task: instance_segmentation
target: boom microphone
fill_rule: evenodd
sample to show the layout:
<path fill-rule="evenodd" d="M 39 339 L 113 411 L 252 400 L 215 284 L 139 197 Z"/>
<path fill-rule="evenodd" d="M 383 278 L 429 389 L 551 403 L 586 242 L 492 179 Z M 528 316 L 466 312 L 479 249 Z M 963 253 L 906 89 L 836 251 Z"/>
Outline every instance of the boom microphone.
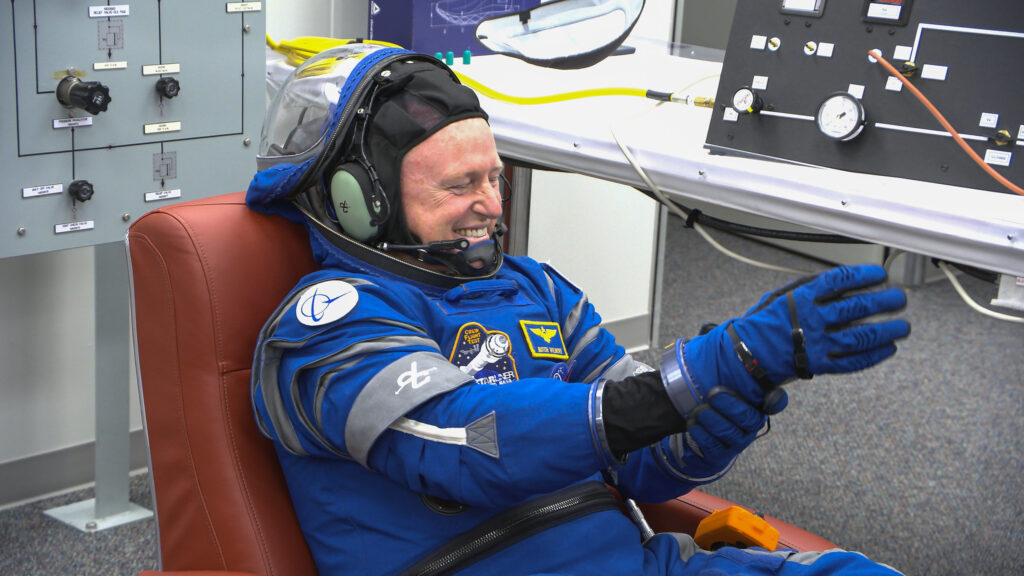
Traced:
<path fill-rule="evenodd" d="M 381 251 L 386 252 L 408 252 L 434 254 L 440 254 L 456 250 L 466 250 L 469 246 L 469 241 L 463 238 L 455 240 L 437 241 L 425 244 L 418 244 L 410 245 L 382 243 L 378 246 Z"/>

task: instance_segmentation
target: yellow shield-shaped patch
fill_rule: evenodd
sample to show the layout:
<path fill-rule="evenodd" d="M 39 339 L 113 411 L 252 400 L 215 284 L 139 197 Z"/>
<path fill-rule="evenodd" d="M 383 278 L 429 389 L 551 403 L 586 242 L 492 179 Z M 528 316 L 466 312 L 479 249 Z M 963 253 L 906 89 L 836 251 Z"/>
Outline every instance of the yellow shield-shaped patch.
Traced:
<path fill-rule="evenodd" d="M 522 320 L 520 323 L 532 357 L 537 358 L 547 358 L 564 360 L 569 358 L 561 334 L 559 324 L 552 322 L 546 322 Z"/>

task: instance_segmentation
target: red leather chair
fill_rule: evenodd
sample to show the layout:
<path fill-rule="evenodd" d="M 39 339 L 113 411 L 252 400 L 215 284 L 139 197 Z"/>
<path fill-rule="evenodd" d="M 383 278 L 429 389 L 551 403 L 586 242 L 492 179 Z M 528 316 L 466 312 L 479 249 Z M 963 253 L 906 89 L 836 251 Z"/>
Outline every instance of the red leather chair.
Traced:
<path fill-rule="evenodd" d="M 242 192 L 159 208 L 143 216 L 129 228 L 128 243 L 140 388 L 149 453 L 162 573 L 312 575 L 317 572 L 300 530 L 271 442 L 259 433 L 251 412 L 249 388 L 252 354 L 261 325 L 301 276 L 315 269 L 304 229 L 278 217 L 263 216 L 247 209 Z M 695 493 L 665 504 L 642 506 L 654 530 L 693 532 L 700 518 L 731 503 L 705 494 Z M 781 531 L 780 545 L 801 550 L 821 550 L 834 547 L 830 542 L 772 518 L 768 520 Z"/>

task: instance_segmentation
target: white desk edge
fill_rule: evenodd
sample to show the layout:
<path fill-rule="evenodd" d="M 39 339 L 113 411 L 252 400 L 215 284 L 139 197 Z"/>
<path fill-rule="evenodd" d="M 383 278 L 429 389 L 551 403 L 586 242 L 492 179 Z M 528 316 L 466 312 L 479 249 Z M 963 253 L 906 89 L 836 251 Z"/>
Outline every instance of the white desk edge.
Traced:
<path fill-rule="evenodd" d="M 500 153 L 507 158 L 593 176 L 635 186 L 644 186 L 612 139 L 608 123 L 614 121 L 616 130 L 663 193 L 680 200 L 694 199 L 916 253 L 1010 275 L 1024 276 L 1024 196 L 733 156 L 711 155 L 703 146 L 712 111 L 669 103 L 634 119 L 637 110 L 650 110 L 654 102 L 640 98 L 611 96 L 544 105 L 515 105 L 483 97 Z M 721 65 L 675 57 L 635 57 L 609 59 L 590 69 L 557 73 L 498 56 L 479 58 L 487 64 L 461 68 L 464 72 L 498 90 L 512 94 L 546 94 L 572 88 L 582 80 L 585 87 L 614 85 L 643 86 L 670 92 L 680 86 L 651 86 L 650 77 L 630 82 L 633 72 L 678 65 L 673 74 L 696 76 Z M 714 88 L 705 86 L 701 93 L 714 95 Z"/>

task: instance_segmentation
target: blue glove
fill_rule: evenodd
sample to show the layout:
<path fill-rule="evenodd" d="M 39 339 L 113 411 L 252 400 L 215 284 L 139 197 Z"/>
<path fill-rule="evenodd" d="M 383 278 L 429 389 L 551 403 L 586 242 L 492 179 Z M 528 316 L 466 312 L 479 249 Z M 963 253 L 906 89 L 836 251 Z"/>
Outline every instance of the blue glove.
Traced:
<path fill-rule="evenodd" d="M 719 385 L 737 393 L 738 397 L 768 413 L 776 413 L 786 406 L 786 396 L 779 386 L 797 377 L 809 378 L 815 374 L 855 372 L 869 367 L 895 354 L 895 340 L 906 337 L 910 331 L 909 323 L 900 319 L 869 323 L 860 323 L 870 316 L 902 309 L 907 303 L 902 289 L 894 288 L 865 292 L 861 290 L 879 285 L 887 279 L 884 269 L 873 265 L 834 268 L 816 276 L 803 278 L 767 295 L 741 318 L 719 325 L 706 334 L 686 342 L 679 342 L 662 360 L 662 380 L 676 409 L 686 418 L 707 401 L 710 392 Z"/>
<path fill-rule="evenodd" d="M 729 388 L 718 386 L 709 391 L 704 398 L 704 402 L 691 412 L 687 421 L 685 434 L 680 437 L 683 444 L 674 451 L 682 454 L 683 469 L 681 473 L 690 481 L 701 484 L 715 480 L 726 473 L 737 456 L 758 437 L 758 432 L 763 429 L 767 421 L 767 415 L 758 407 L 753 406 Z"/>
<path fill-rule="evenodd" d="M 696 485 L 712 481 L 726 471 L 737 455 L 753 441 L 764 426 L 767 418 L 760 408 L 750 405 L 735 392 L 724 387 L 718 387 L 709 391 L 701 405 L 684 419 L 669 400 L 659 372 L 646 372 L 615 381 L 600 380 L 593 389 L 594 401 L 600 400 L 601 406 L 590 411 L 600 420 L 592 420 L 595 439 L 601 440 L 607 451 L 604 455 L 609 466 L 622 461 L 626 454 L 651 445 L 661 454 L 659 461 L 666 465 L 667 471 L 682 480 Z"/>

